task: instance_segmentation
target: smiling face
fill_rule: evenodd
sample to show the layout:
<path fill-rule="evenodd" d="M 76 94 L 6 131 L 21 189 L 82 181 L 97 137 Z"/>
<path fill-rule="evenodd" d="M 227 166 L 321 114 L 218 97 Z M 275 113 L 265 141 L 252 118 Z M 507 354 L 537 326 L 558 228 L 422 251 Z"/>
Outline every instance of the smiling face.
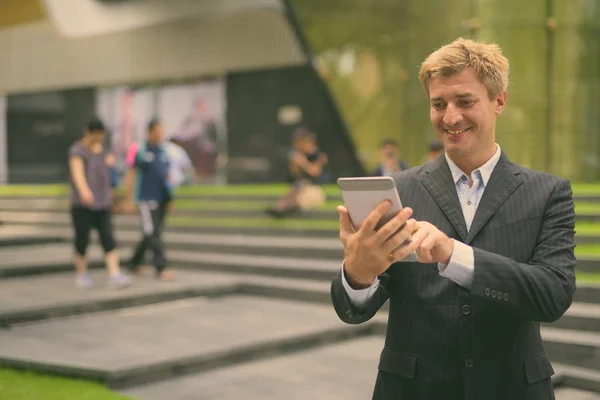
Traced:
<path fill-rule="evenodd" d="M 473 69 L 469 68 L 450 76 L 440 76 L 430 81 L 429 87 L 430 109 L 430 117 L 433 128 L 439 140 L 443 142 L 445 150 L 453 161 L 465 172 L 469 172 L 479 167 L 492 157 L 496 150 L 495 141 L 495 130 L 496 118 L 503 110 L 506 100 L 506 90 L 491 100 L 485 85 L 477 79 Z"/>

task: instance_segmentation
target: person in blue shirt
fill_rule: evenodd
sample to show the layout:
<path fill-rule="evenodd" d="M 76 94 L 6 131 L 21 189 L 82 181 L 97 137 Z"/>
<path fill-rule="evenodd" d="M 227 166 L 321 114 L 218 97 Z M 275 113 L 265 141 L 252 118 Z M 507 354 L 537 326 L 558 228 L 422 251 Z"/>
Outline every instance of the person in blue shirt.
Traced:
<path fill-rule="evenodd" d="M 159 119 L 153 119 L 148 125 L 146 142 L 139 145 L 130 165 L 131 170 L 126 183 L 128 210 L 135 210 L 134 202 L 139 212 L 143 236 L 128 264 L 131 271 L 136 272 L 143 261 L 146 250 L 151 247 L 153 253 L 153 264 L 156 269 L 157 277 L 163 280 L 171 280 L 174 276 L 174 271 L 168 269 L 162 237 L 162 233 L 164 220 L 173 198 L 169 177 L 170 161 L 164 143 L 164 129 Z"/>

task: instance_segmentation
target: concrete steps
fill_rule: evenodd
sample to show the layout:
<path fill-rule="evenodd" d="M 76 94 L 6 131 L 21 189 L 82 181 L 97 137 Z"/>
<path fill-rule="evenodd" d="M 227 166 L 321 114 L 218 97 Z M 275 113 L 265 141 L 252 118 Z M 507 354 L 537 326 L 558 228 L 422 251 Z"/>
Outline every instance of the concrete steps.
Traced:
<path fill-rule="evenodd" d="M 570 329 L 562 329 L 550 327 L 544 327 L 542 330 L 542 337 L 544 341 L 545 348 L 551 360 L 563 364 L 580 367 L 593 370 L 600 372 L 600 333 L 583 331 Z"/>
<path fill-rule="evenodd" d="M 579 331 L 600 332 L 600 303 L 596 304 L 588 303 L 580 303 L 574 302 L 562 318 L 551 324 L 546 324 L 549 326 L 564 329 L 574 329 Z"/>
<path fill-rule="evenodd" d="M 50 319 L 55 319 L 84 314 L 88 314 L 190 298 L 221 296 L 237 292 L 241 278 L 232 275 L 188 273 L 180 270 L 178 279 L 173 282 L 162 282 L 152 277 L 136 279 L 130 288 L 122 290 L 109 290 L 103 285 L 107 274 L 103 271 L 92 271 L 90 275 L 94 282 L 94 287 L 84 290 L 74 288 L 74 273 L 67 272 L 24 277 L 0 281 L 0 327 L 10 328 L 17 325 Z"/>
<path fill-rule="evenodd" d="M 233 381 L 244 366 L 273 362 L 268 367 L 285 375 L 287 363 L 276 363 L 289 355 L 291 366 L 309 351 L 327 351 L 332 344 L 374 339 L 379 341 L 384 333 L 386 308 L 368 324 L 357 327 L 328 325 L 338 321 L 330 305 L 329 281 L 341 266 L 343 254 L 336 230 L 307 230 L 269 226 L 240 228 L 201 226 L 169 227 L 165 234 L 170 263 L 179 271 L 179 280 L 171 283 L 158 282 L 152 278 L 136 278 L 134 286 L 128 290 L 113 292 L 102 289 L 103 270 L 91 273 L 100 285 L 92 291 L 79 292 L 72 289 L 73 279 L 72 270 L 71 243 L 0 247 L 0 257 L 7 261 L 0 268 L 0 282 L 0 325 L 8 329 L 0 330 L 0 365 L 26 368 L 105 382 L 115 388 L 137 387 L 126 393 L 177 392 L 169 384 L 174 377 L 190 375 L 190 384 L 174 380 L 184 389 L 196 388 L 192 382 L 216 382 L 221 371 Z M 555 384 L 571 385 L 586 390 L 599 391 L 600 345 L 599 327 L 600 285 L 580 285 L 571 308 L 557 323 L 541 327 L 546 347 L 557 373 L 553 380 Z M 9 222 L 18 222 L 21 230 L 35 228 L 35 234 L 67 240 L 72 236 L 68 214 L 61 213 L 15 212 L 1 211 L 0 218 L 9 229 L 16 229 Z M 137 216 L 118 216 L 117 235 L 125 259 L 139 238 Z M 228 342 L 227 326 L 250 336 L 248 342 Z M 102 256 L 97 246 L 91 246 L 90 253 L 94 268 L 101 266 Z M 307 318 L 314 330 L 295 329 L 296 323 Z M 241 372 L 240 382 L 261 382 L 260 377 L 249 378 Z M 246 319 L 250 315 L 263 323 L 259 330 L 254 322 Z M 182 343 L 171 344 L 167 338 L 181 337 Z M 349 359 L 335 360 L 342 365 L 352 363 Z M 205 342 L 215 344 L 208 350 L 202 347 Z M 362 384 L 353 391 L 368 390 Z M 375 381 L 369 379 L 368 393 Z M 224 393 L 223 400 L 236 394 Z M 72 336 L 71 331 L 81 332 L 79 336 Z M 308 371 L 300 379 L 309 379 Z M 109 360 L 108 354 L 119 355 Z M 148 382 L 158 385 L 145 387 Z M 156 337 L 148 337 L 147 330 Z M 588 268 L 593 270 L 593 259 Z"/>
<path fill-rule="evenodd" d="M 279 400 L 283 399 L 292 400 L 318 399 L 339 400 L 363 400 L 371 398 L 376 376 L 380 352 L 383 347 L 383 336 L 367 336 L 308 350 L 298 354 L 287 354 L 280 357 L 259 360 L 160 382 L 148 384 L 125 390 L 124 394 L 145 400 L 163 400 L 169 398 L 180 400 L 197 400 L 202 393 L 202 398 L 225 400 Z"/>
<path fill-rule="evenodd" d="M 305 220 L 289 219 L 282 221 L 274 220 L 264 217 L 254 219 L 255 223 L 250 226 L 235 224 L 236 218 L 229 218 L 227 226 L 222 226 L 222 217 L 218 218 L 206 219 L 185 225 L 180 224 L 167 223 L 167 229 L 171 231 L 201 233 L 234 233 L 261 236 L 310 237 L 323 237 L 334 238 L 339 236 L 338 229 L 326 228 L 318 229 L 300 226 L 296 226 L 296 221 L 305 222 Z M 65 213 L 21 212 L 12 212 L 0 211 L 0 221 L 13 225 L 47 227 L 70 227 L 71 223 L 69 215 Z M 140 230 L 140 221 L 136 215 L 120 215 L 115 217 L 114 224 L 116 228 L 126 230 Z"/>
<path fill-rule="evenodd" d="M 213 298 L 194 298 L 152 305 L 21 325 L 0 332 L 0 365 L 15 368 L 30 369 L 103 382 L 113 388 L 123 388 L 234 364 L 333 343 L 374 333 L 375 322 L 351 327 L 334 318 L 332 307 L 280 300 L 276 302 L 248 296 L 225 296 Z"/>
<path fill-rule="evenodd" d="M 580 395 L 584 395 L 589 396 L 589 399 L 583 396 L 582 400 L 600 400 L 600 373 L 596 368 L 596 370 L 574 366 L 558 363 L 553 363 L 554 368 L 561 370 L 562 382 L 565 386 L 577 388 L 586 391 Z"/>

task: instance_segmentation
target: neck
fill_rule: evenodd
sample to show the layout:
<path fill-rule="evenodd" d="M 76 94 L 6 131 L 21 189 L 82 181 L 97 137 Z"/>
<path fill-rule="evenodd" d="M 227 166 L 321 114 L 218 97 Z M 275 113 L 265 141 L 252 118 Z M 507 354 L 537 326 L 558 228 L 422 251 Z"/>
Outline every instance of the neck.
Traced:
<path fill-rule="evenodd" d="M 469 177 L 470 177 L 473 171 L 479 168 L 492 158 L 497 150 L 495 142 L 487 151 L 477 154 L 477 157 L 473 157 L 469 158 L 468 156 L 462 157 L 459 155 L 453 155 L 448 153 L 449 158 Z"/>
<path fill-rule="evenodd" d="M 92 142 L 89 137 L 85 136 L 81 139 L 81 143 L 84 147 L 89 148 L 91 147 L 93 143 Z"/>

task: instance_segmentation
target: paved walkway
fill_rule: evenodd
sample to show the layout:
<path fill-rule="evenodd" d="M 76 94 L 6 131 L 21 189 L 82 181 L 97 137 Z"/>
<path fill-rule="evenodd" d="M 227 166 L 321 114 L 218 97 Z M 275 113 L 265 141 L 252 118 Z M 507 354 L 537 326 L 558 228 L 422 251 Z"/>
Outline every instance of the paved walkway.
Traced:
<path fill-rule="evenodd" d="M 91 369 L 98 371 L 113 372 L 165 362 L 183 357 L 210 357 L 217 353 L 251 345 L 293 338 L 339 328 L 354 329 L 338 320 L 331 306 L 239 296 L 209 299 L 201 298 L 190 299 L 35 323 L 16 327 L 6 331 L 0 331 L 0 358 L 22 360 Z"/>
<path fill-rule="evenodd" d="M 166 399 L 189 400 L 298 400 L 316 399 L 339 400 L 370 400 L 377 371 L 377 363 L 383 344 L 383 337 L 368 337 L 310 350 L 300 353 L 240 365 L 135 388 L 124 393 L 142 400 L 162 400 Z"/>

